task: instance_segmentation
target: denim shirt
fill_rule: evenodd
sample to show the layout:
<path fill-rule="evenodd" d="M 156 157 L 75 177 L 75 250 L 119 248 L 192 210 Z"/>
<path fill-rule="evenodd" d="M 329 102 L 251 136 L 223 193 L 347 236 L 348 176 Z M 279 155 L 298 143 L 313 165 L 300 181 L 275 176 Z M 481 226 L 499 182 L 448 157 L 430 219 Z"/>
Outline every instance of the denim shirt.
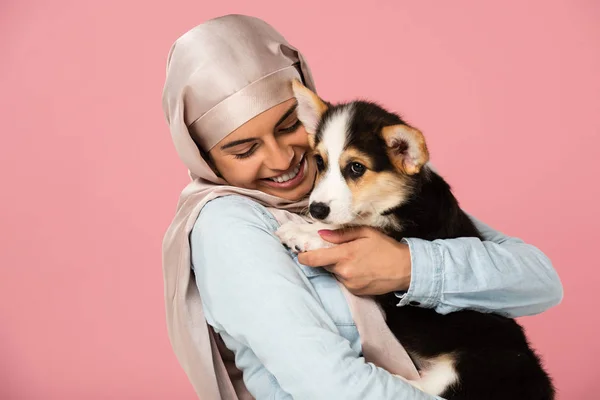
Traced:
<path fill-rule="evenodd" d="M 221 335 L 226 346 L 234 352 L 237 367 L 242 370 L 245 385 L 256 399 L 308 399 L 313 400 L 350 399 L 435 399 L 361 358 L 360 338 L 344 296 L 332 275 L 320 268 L 312 268 L 301 265 L 294 254 L 285 249 L 274 234 L 279 224 L 267 209 L 249 199 L 236 195 L 216 198 L 205 205 L 196 222 L 191 234 L 192 263 L 207 322 Z M 400 306 L 413 302 L 446 313 L 466 308 L 489 312 L 493 311 L 514 317 L 537 314 L 559 303 L 562 298 L 562 285 L 548 258 L 536 248 L 518 239 L 505 236 L 474 220 L 486 241 L 470 238 L 429 241 L 412 238 L 405 239 L 411 251 L 412 273 L 409 291 L 397 294 Z"/>

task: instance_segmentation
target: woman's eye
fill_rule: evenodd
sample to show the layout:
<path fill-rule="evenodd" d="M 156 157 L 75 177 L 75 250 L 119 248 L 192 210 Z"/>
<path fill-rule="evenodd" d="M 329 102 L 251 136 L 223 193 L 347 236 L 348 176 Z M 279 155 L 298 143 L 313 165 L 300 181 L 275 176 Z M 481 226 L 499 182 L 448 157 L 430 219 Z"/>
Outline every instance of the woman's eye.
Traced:
<path fill-rule="evenodd" d="M 286 127 L 280 128 L 280 132 L 286 133 L 290 133 L 296 131 L 299 127 L 301 124 L 300 120 L 296 120 L 293 124 Z"/>
<path fill-rule="evenodd" d="M 325 167 L 325 166 L 323 158 L 319 155 L 315 155 L 315 160 L 317 167 L 318 170 L 322 172 Z"/>
<path fill-rule="evenodd" d="M 352 177 L 357 178 L 361 176 L 365 173 L 366 169 L 366 168 L 363 164 L 356 162 L 352 162 L 354 163 L 349 164 L 349 171 Z"/>
<path fill-rule="evenodd" d="M 251 156 L 255 151 L 258 145 L 256 144 L 254 144 L 248 151 L 240 154 L 235 154 L 235 158 L 238 159 L 243 159 Z"/>

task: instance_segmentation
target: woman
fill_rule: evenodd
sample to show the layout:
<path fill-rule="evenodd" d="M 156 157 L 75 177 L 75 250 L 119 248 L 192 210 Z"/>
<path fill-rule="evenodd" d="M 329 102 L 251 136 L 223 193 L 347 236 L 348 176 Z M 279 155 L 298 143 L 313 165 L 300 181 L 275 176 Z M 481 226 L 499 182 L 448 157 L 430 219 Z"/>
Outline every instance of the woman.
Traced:
<path fill-rule="evenodd" d="M 325 239 L 342 244 L 337 248 L 302 254 L 299 259 L 280 244 L 274 234 L 279 224 L 303 209 L 315 178 L 315 161 L 308 156 L 307 134 L 296 117 L 291 81 L 298 78 L 315 91 L 311 73 L 302 55 L 268 24 L 251 17 L 232 15 L 205 22 L 179 38 L 170 51 L 162 103 L 178 154 L 189 170 L 192 181 L 183 191 L 174 220 L 165 237 L 163 251 L 166 305 L 169 335 L 176 354 L 201 399 L 220 399 L 254 398 L 337 399 L 432 399 L 379 366 L 408 364 L 401 346 L 390 341 L 384 347 L 373 342 L 364 319 L 375 315 L 361 299 L 345 292 L 333 275 L 317 266 L 326 265 L 351 290 L 362 295 L 396 291 L 400 306 L 407 304 L 433 308 L 442 313 L 468 308 L 501 313 L 514 317 L 539 313 L 561 301 L 562 286 L 548 259 L 538 249 L 514 238 L 507 237 L 478 222 L 486 241 L 467 238 L 429 242 L 408 237 L 400 244 L 368 228 L 356 231 L 324 234 Z M 228 349 L 235 353 L 235 364 L 243 373 L 243 384 L 232 365 Z M 406 377 L 415 371 L 412 364 L 399 374 Z M 374 318 L 374 324 L 383 324 L 381 316 Z M 386 340 L 384 328 L 377 340 Z M 382 362 L 367 363 L 364 358 Z"/>

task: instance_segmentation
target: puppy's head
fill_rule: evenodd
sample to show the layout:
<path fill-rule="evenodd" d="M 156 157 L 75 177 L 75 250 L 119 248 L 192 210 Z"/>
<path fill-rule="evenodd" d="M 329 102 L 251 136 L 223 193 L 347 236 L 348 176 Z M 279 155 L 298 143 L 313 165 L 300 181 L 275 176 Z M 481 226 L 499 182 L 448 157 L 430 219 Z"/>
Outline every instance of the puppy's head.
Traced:
<path fill-rule="evenodd" d="M 334 105 L 325 102 L 298 81 L 294 81 L 293 88 L 298 104 L 297 110 L 299 118 L 309 135 L 309 140 L 318 170 L 317 180 L 309 201 L 309 212 L 313 218 L 329 224 L 350 225 L 359 224 L 385 228 L 394 223 L 385 213 L 409 201 L 429 156 L 423 135 L 420 131 L 408 125 L 398 116 L 385 110 L 374 103 L 358 101 L 344 104 Z"/>

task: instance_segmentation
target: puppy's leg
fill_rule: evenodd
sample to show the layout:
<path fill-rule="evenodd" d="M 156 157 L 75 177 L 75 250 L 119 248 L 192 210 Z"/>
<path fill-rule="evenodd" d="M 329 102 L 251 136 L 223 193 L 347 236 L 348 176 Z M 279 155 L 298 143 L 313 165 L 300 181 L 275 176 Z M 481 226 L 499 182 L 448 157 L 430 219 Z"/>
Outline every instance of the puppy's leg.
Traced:
<path fill-rule="evenodd" d="M 427 368 L 422 371 L 419 379 L 413 380 L 409 380 L 397 375 L 399 377 L 423 392 L 436 396 L 440 396 L 451 386 L 459 381 L 457 373 L 454 367 L 455 360 L 450 354 L 444 354 L 435 358 L 427 360 Z"/>
<path fill-rule="evenodd" d="M 318 222 L 310 224 L 306 223 L 287 222 L 281 226 L 275 233 L 282 243 L 295 252 L 301 252 L 323 248 L 333 247 L 334 245 L 322 239 L 318 233 L 319 230 L 327 229 L 334 230 L 338 228 L 337 226 L 324 224 Z"/>

